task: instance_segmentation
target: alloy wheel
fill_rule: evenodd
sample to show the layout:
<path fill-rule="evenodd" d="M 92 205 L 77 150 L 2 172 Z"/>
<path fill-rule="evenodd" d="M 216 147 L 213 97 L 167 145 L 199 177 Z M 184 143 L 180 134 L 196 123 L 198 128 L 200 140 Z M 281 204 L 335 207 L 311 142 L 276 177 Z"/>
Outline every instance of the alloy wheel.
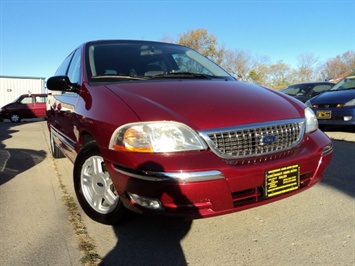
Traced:
<path fill-rule="evenodd" d="M 105 168 L 103 158 L 100 156 L 95 155 L 86 159 L 83 165 L 81 170 L 80 183 L 82 190 L 83 195 L 87 203 L 97 212 L 103 214 L 107 214 L 112 212 L 116 207 L 119 201 L 119 197 L 116 192 L 114 186 L 110 177 L 108 173 Z"/>

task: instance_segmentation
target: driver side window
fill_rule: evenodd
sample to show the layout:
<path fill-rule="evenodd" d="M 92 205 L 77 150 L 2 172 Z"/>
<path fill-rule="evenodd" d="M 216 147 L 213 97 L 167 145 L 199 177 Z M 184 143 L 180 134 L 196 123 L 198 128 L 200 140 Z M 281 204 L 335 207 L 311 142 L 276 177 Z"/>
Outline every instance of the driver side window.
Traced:
<path fill-rule="evenodd" d="M 30 104 L 34 101 L 32 101 L 32 96 L 27 96 L 29 97 L 24 97 L 21 101 L 22 104 Z"/>

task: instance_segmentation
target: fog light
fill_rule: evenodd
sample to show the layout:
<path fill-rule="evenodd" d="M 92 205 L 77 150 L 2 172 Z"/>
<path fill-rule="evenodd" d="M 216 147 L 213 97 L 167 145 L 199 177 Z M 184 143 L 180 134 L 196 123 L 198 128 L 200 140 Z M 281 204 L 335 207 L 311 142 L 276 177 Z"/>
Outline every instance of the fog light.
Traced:
<path fill-rule="evenodd" d="M 350 121 L 352 118 L 352 116 L 344 116 L 344 121 Z"/>
<path fill-rule="evenodd" d="M 163 208 L 161 202 L 157 199 L 145 197 L 140 196 L 136 194 L 130 193 L 128 191 L 128 194 L 134 203 L 146 208 L 151 209 L 158 210 L 162 210 Z"/>

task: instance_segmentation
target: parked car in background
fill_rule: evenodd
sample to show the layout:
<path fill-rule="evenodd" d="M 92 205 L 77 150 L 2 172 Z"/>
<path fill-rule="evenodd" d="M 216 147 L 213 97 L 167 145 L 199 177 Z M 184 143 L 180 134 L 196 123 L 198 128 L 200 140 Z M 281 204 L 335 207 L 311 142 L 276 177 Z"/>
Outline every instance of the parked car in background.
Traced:
<path fill-rule="evenodd" d="M 51 152 L 56 159 L 66 155 L 74 164 L 73 178 L 76 195 L 81 206 L 88 216 L 101 223 L 114 224 L 124 219 L 127 209 L 143 214 L 151 214 L 174 217 L 197 218 L 216 216 L 255 207 L 288 197 L 309 188 L 320 181 L 332 155 L 332 142 L 319 128 L 314 112 L 302 103 L 276 91 L 237 81 L 217 65 L 193 50 L 180 45 L 145 41 L 107 41 L 88 42 L 78 47 L 66 58 L 53 77 L 47 80 L 47 89 L 63 93 L 49 95 L 47 110 Z"/>
<path fill-rule="evenodd" d="M 0 116 L 5 119 L 10 119 L 11 122 L 20 122 L 24 118 L 41 118 L 46 117 L 46 110 L 47 94 L 23 94 L 16 99 L 12 102 L 2 107 L 0 112 Z"/>
<path fill-rule="evenodd" d="M 348 126 L 355 127 L 355 74 L 353 74 L 344 78 L 328 91 L 310 99 L 306 104 L 313 109 L 317 116 L 318 121 L 321 126 Z"/>
<path fill-rule="evenodd" d="M 300 83 L 291 85 L 285 88 L 280 90 L 280 91 L 297 99 L 303 102 L 305 102 L 311 98 L 317 95 L 330 89 L 334 86 L 334 83 L 328 82 L 309 82 L 307 83 Z"/>

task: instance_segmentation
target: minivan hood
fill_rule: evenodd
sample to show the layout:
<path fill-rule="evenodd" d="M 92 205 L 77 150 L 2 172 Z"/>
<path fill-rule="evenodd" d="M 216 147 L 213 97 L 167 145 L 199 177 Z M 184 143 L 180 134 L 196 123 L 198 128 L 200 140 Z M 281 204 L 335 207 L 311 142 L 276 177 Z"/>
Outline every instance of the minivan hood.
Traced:
<path fill-rule="evenodd" d="M 127 103 L 130 107 L 142 121 L 147 121 L 170 120 L 184 123 L 198 130 L 264 122 L 271 121 L 292 119 L 304 117 L 304 110 L 305 106 L 300 102 L 278 92 L 258 86 L 236 81 L 192 80 L 160 80 L 153 81 L 111 84 L 106 87 Z"/>

